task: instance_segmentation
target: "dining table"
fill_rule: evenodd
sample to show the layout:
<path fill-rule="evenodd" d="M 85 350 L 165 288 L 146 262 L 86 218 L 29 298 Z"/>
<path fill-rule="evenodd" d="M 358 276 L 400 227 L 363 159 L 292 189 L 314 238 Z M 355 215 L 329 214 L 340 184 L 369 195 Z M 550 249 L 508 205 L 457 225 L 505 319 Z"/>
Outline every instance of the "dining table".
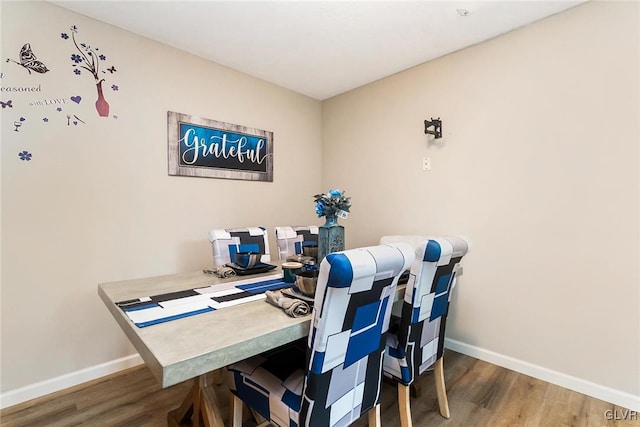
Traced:
<path fill-rule="evenodd" d="M 178 426 L 191 419 L 192 425 L 224 427 L 214 387 L 207 382 L 213 372 L 221 373 L 226 366 L 308 336 L 312 316 L 291 317 L 280 308 L 266 302 L 265 298 L 258 299 L 224 308 L 161 322 L 142 327 L 136 324 L 121 307 L 123 301 L 143 301 L 153 295 L 171 294 L 200 288 L 221 289 L 247 279 L 247 275 L 222 278 L 200 271 L 103 283 L 98 285 L 98 294 L 118 324 L 150 370 L 164 388 L 189 380 L 193 381 L 192 387 L 178 408 L 168 413 L 167 420 L 169 426 Z M 252 275 L 257 280 L 276 280 L 284 275 L 278 260 L 274 270 Z M 402 293 L 396 293 L 396 303 L 402 298 Z"/>

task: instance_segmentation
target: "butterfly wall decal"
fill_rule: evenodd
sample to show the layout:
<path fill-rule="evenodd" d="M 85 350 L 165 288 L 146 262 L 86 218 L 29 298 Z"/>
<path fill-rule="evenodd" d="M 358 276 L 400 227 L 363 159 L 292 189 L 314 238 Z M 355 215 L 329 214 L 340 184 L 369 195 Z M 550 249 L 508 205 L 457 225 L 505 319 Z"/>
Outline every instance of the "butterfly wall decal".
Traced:
<path fill-rule="evenodd" d="M 12 101 L 12 100 L 5 101 L 7 102 L 0 101 L 0 105 L 2 106 L 2 109 L 7 108 L 5 107 L 13 108 Z"/>
<path fill-rule="evenodd" d="M 30 75 L 32 70 L 38 73 L 45 73 L 49 71 L 45 64 L 37 59 L 31 48 L 29 43 L 25 43 L 20 52 L 20 62 L 10 59 L 5 62 L 13 62 L 26 68 Z"/>

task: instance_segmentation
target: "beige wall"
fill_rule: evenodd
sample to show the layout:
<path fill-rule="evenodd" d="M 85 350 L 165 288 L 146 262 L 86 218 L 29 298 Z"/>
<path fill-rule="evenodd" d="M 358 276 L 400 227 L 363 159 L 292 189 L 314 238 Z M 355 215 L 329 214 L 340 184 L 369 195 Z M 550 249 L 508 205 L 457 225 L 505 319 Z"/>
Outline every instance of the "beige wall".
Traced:
<path fill-rule="evenodd" d="M 353 196 L 353 212 L 345 223 L 349 247 L 376 243 L 380 235 L 402 233 L 463 234 L 473 239 L 450 319 L 448 336 L 458 342 L 636 396 L 640 395 L 639 190 L 638 4 L 632 3 L 591 3 L 321 103 L 46 3 L 2 1 L 2 87 L 41 85 L 41 94 L 2 94 L 1 99 L 13 98 L 14 110 L 2 110 L 1 170 L 2 234 L 2 346 L 1 385 L 2 393 L 128 356 L 135 352 L 96 296 L 96 283 L 199 269 L 212 261 L 206 235 L 209 228 L 257 225 L 316 222 L 310 195 L 338 186 Z M 167 176 L 166 117 L 167 109 L 275 132 L 274 183 L 263 183 Z M 107 54 L 119 70 L 108 81 L 119 84 L 119 92 L 106 91 L 116 119 L 98 119 L 92 105 L 96 94 L 91 78 L 71 74 L 70 45 L 59 36 L 75 23 L 81 36 Z M 32 75 L 4 58 L 17 59 L 20 47 L 27 41 L 51 72 Z M 423 134 L 423 119 L 438 115 L 444 120 L 444 138 L 436 144 Z M 66 97 L 62 119 L 52 106 L 28 106 L 28 101 Z M 66 126 L 67 110 L 87 120 L 84 126 Z M 26 149 L 34 154 L 31 162 L 19 161 L 17 153 Z M 425 173 L 421 168 L 422 157 L 431 156 L 433 169 Z M 18 133 L 11 125 L 21 114 L 28 118 Z M 71 104 L 68 97 L 79 93 L 87 103 Z"/>
<path fill-rule="evenodd" d="M 320 190 L 321 139 L 320 102 L 46 3 L 2 1 L 2 87 L 41 85 L 41 93 L 2 93 L 2 102 L 12 98 L 14 109 L 2 109 L 2 367 L 2 392 L 9 391 L 120 358 L 135 352 L 97 296 L 97 283 L 200 269 L 213 263 L 207 236 L 209 228 L 262 225 L 271 233 L 277 224 L 316 223 L 312 195 Z M 274 182 L 268 183 L 201 178 L 170 177 L 167 173 L 167 110 L 274 131 Z M 78 39 L 99 48 L 118 72 L 106 76 L 105 94 L 117 119 L 98 117 L 93 104 L 97 98 L 92 76 L 72 74 L 70 56 L 75 50 L 60 35 L 74 25 L 79 28 Z M 31 73 L 5 59 L 18 59 L 21 46 L 26 42 L 51 71 L 44 74 Z M 66 97 L 61 114 L 53 106 L 28 106 L 29 101 Z M 87 125 L 67 126 L 66 112 L 79 116 Z M 34 154 L 31 162 L 21 161 L 16 154 L 24 149 Z M 21 115 L 27 119 L 17 133 L 12 124 Z M 69 96 L 82 95 L 81 104 L 70 103 Z M 118 84 L 117 93 L 109 87 Z"/>
<path fill-rule="evenodd" d="M 637 2 L 592 2 L 508 34 L 398 74 L 324 102 L 322 114 L 323 155 L 322 172 L 323 188 L 339 186 L 352 194 L 353 210 L 346 224 L 348 246 L 374 244 L 380 235 L 405 233 L 460 234 L 472 238 L 473 249 L 464 262 L 465 272 L 458 285 L 447 336 L 466 345 L 640 397 L 639 191 L 639 23 Z M 437 142 L 423 134 L 423 119 L 441 116 L 445 136 Z M 431 156 L 432 171 L 422 171 L 422 156 Z"/>

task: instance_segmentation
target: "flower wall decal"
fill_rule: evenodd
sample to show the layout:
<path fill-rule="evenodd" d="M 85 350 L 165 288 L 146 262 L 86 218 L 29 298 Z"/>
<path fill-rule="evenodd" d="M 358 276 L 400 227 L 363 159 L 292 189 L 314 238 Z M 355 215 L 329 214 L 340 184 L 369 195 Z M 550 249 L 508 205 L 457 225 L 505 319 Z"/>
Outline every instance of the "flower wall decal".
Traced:
<path fill-rule="evenodd" d="M 95 104 L 98 115 L 102 117 L 108 117 L 110 107 L 104 96 L 102 88 L 102 83 L 106 80 L 100 76 L 107 73 L 101 69 L 101 62 L 106 61 L 107 57 L 102 53 L 98 54 L 99 48 L 91 46 L 85 43 L 78 43 L 75 36 L 78 32 L 78 27 L 74 25 L 70 27 L 71 36 L 66 33 L 61 33 L 61 39 L 66 40 L 71 39 L 77 51 L 70 55 L 74 74 L 81 75 L 84 69 L 93 76 L 98 94 L 98 98 Z M 106 69 L 112 74 L 116 71 L 114 66 Z"/>
<path fill-rule="evenodd" d="M 18 155 L 22 161 L 30 161 L 32 157 L 32 154 L 25 150 L 25 151 L 20 152 Z"/>

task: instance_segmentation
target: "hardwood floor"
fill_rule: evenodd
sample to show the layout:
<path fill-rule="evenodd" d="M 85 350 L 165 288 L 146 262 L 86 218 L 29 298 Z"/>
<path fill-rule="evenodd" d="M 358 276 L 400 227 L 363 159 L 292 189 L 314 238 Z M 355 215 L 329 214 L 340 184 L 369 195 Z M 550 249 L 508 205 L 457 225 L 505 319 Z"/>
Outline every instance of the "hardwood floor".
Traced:
<path fill-rule="evenodd" d="M 444 357 L 445 376 L 451 416 L 448 420 L 439 415 L 432 373 L 424 374 L 417 382 L 422 389 L 421 398 L 411 398 L 413 425 L 417 427 L 436 426 L 555 426 L 613 426 L 617 427 L 640 426 L 640 413 L 637 420 L 607 420 L 606 411 L 621 418 L 626 409 L 448 350 Z M 190 381 L 163 390 L 146 367 L 137 367 L 125 371 L 2 410 L 0 416 L 0 426 L 144 426 L 153 427 L 166 425 L 167 412 L 177 407 L 192 386 Z M 399 426 L 396 385 L 385 381 L 382 390 L 382 425 L 387 426 Z M 222 406 L 223 419 L 228 420 L 228 391 L 224 385 L 216 387 Z M 244 427 L 251 427 L 256 425 L 247 414 Z M 359 427 L 368 426 L 364 417 L 353 425 Z"/>

